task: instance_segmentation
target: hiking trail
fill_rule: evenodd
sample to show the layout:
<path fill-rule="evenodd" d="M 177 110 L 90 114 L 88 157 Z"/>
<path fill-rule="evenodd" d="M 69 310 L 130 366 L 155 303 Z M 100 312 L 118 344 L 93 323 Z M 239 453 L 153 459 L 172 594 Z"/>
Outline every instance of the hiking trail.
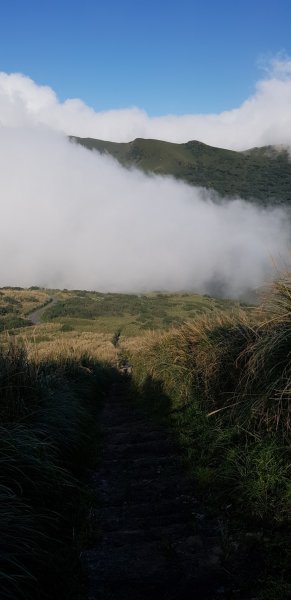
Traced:
<path fill-rule="evenodd" d="M 46 311 L 49 307 L 50 308 L 59 302 L 59 298 L 57 297 L 50 297 L 48 301 L 47 301 L 45 305 L 35 310 L 27 315 L 27 319 L 31 321 L 33 325 L 37 325 L 41 323 L 41 320 L 43 315 Z"/>
<path fill-rule="evenodd" d="M 96 529 L 101 532 L 94 548 L 82 552 L 81 559 L 88 585 L 88 600 L 143 600 L 156 597 L 162 600 L 226 599 L 224 583 L 225 574 L 221 565 L 222 553 L 219 524 L 206 518 L 194 494 L 194 485 L 185 471 L 173 435 L 167 428 L 152 421 L 126 397 L 122 387 L 116 384 L 106 402 L 101 420 L 103 435 L 103 450 L 99 469 L 92 478 L 98 504 L 92 517 Z"/>

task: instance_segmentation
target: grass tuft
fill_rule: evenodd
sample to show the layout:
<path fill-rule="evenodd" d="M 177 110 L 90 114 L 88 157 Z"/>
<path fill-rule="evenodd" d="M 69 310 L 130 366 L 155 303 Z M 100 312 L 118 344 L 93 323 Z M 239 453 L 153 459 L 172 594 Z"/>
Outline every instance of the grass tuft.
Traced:
<path fill-rule="evenodd" d="M 25 346 L 11 342 L 0 353 L 0 573 L 1 598 L 5 600 L 27 598 L 31 599 L 77 598 L 81 580 L 77 575 L 80 569 L 78 562 L 78 537 L 84 515 L 87 511 L 88 496 L 84 479 L 87 470 L 96 460 L 98 439 L 97 418 L 103 399 L 104 393 L 112 378 L 113 371 L 85 354 L 77 358 L 64 354 L 42 360 L 29 358 Z"/>

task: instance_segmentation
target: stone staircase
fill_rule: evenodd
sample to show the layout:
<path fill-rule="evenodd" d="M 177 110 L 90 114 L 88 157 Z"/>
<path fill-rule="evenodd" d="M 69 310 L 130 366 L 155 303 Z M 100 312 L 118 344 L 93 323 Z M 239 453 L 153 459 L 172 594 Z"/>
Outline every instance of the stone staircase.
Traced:
<path fill-rule="evenodd" d="M 98 506 L 93 515 L 94 526 L 100 533 L 99 539 L 94 548 L 82 552 L 82 563 L 88 584 L 87 600 L 142 600 L 153 598 L 164 600 L 224 599 L 230 597 L 227 593 L 226 574 L 222 567 L 222 550 L 217 523 L 207 521 L 195 497 L 193 483 L 186 474 L 170 431 L 150 421 L 137 406 L 128 400 L 120 387 L 116 386 L 107 400 L 103 414 L 102 425 L 104 439 L 101 466 L 93 476 L 93 485 L 96 491 Z"/>

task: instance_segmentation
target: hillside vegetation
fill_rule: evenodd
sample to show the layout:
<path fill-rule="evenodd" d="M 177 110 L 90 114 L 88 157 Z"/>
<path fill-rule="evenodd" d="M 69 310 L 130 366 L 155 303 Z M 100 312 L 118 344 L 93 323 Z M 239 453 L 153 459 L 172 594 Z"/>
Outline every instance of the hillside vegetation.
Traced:
<path fill-rule="evenodd" d="M 231 307 L 240 306 L 236 302 L 188 293 L 165 294 L 160 292 L 139 295 L 131 294 L 107 294 L 78 290 L 59 290 L 8 288 L 1 288 L 0 293 L 0 337 L 2 332 L 2 341 L 6 344 L 11 337 L 20 343 L 24 343 L 30 355 L 52 356 L 61 349 L 67 354 L 79 356 L 84 352 L 88 352 L 97 359 L 116 361 L 116 349 L 112 343 L 113 336 L 118 336 L 126 346 L 138 345 L 138 340 L 146 331 L 164 329 L 181 324 L 185 321 L 205 312 L 212 312 L 218 310 L 227 310 Z M 30 314 L 45 305 L 45 312 L 40 315 L 36 328 L 30 320 Z M 50 298 L 55 298 L 56 304 L 49 303 Z"/>
<path fill-rule="evenodd" d="M 149 329 L 164 329 L 182 322 L 202 312 L 228 308 L 235 305 L 235 302 L 188 293 L 171 293 L 129 294 L 107 293 L 74 291 L 70 292 L 63 292 L 59 302 L 53 307 L 47 309 L 44 316 L 44 321 L 51 322 L 58 321 L 77 329 L 82 328 L 103 332 L 114 332 L 116 328 L 121 330 L 124 335 L 137 335 Z"/>
<path fill-rule="evenodd" d="M 49 295 L 46 290 L 32 289 L 26 290 L 19 287 L 12 288 L 4 288 L 0 289 L 0 332 L 25 327 L 31 324 L 28 315 L 38 308 L 46 305 L 49 300 Z"/>
<path fill-rule="evenodd" d="M 150 419 L 158 419 L 177 439 L 204 513 L 214 515 L 219 524 L 223 567 L 239 590 L 238 598 L 256 597 L 262 600 L 286 600 L 290 597 L 289 560 L 291 550 L 288 529 L 290 522 L 290 503 L 291 275 L 287 274 L 274 284 L 263 305 L 253 308 L 190 294 L 106 295 L 93 292 L 1 288 L 1 307 L 16 307 L 19 318 L 26 318 L 36 306 L 43 306 L 53 294 L 59 303 L 48 307 L 42 318 L 46 321 L 37 325 L 6 330 L 1 334 L 0 375 L 1 480 L 0 528 L 1 532 L 0 557 L 3 565 L 0 576 L 4 599 L 29 598 L 78 598 L 80 581 L 78 554 L 102 532 L 102 519 L 93 527 L 85 515 L 91 511 L 92 500 L 84 496 L 86 474 L 99 458 L 98 414 L 113 384 L 122 391 L 121 378 L 129 384 L 131 402 L 140 405 Z M 130 365 L 125 377 L 120 371 L 124 364 Z"/>
<path fill-rule="evenodd" d="M 128 143 L 118 143 L 88 138 L 73 137 L 69 138 L 91 150 L 111 155 L 126 167 L 136 167 L 148 173 L 171 175 L 190 184 L 214 190 L 222 196 L 239 197 L 250 200 L 256 200 L 263 204 L 285 204 L 291 202 L 291 166 L 290 155 L 286 147 L 276 147 L 268 146 L 241 152 L 212 147 L 197 141 L 191 141 L 181 144 L 172 143 L 158 140 L 138 138 Z"/>
<path fill-rule="evenodd" d="M 291 278 L 289 274 L 274 284 L 272 292 L 264 304 L 250 316 L 244 312 L 204 315 L 178 328 L 145 336 L 140 349 L 132 353 L 130 358 L 133 365 L 133 395 L 138 397 L 150 414 L 164 415 L 174 429 L 202 499 L 210 511 L 220 518 L 226 566 L 238 580 L 243 599 L 251 592 L 263 600 L 286 599 L 290 597 L 291 587 L 288 568 L 291 548 L 288 532 L 291 504 L 290 471 L 290 433 L 291 423 L 290 400 L 291 378 L 290 350 L 291 344 Z"/>

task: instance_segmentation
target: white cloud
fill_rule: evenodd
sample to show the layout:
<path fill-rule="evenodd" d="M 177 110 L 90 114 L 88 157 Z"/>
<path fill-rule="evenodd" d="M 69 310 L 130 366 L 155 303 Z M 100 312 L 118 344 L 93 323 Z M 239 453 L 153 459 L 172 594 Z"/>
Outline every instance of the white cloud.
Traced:
<path fill-rule="evenodd" d="M 118 291 L 142 291 L 156 289 L 172 290 L 189 289 L 204 292 L 212 291 L 213 285 L 218 282 L 224 294 L 234 296 L 260 284 L 272 275 L 272 259 L 286 258 L 289 251 L 290 226 L 283 211 L 276 209 L 262 210 L 239 200 L 220 202 L 208 192 L 165 177 L 150 177 L 138 171 L 127 171 L 112 159 L 89 151 L 68 141 L 62 134 L 37 128 L 2 127 L 0 139 L 0 195 L 1 209 L 0 232 L 0 285 L 36 285 Z M 46 107 L 48 103 L 45 93 L 39 104 Z"/>
<path fill-rule="evenodd" d="M 129 141 L 137 137 L 154 138 L 177 142 L 184 142 L 194 138 L 211 145 L 239 150 L 269 144 L 291 144 L 291 58 L 279 56 L 269 63 L 266 77 L 257 83 L 254 94 L 239 107 L 222 113 L 201 115 L 193 114 L 179 116 L 169 115 L 158 117 L 150 117 L 143 111 L 138 108 L 133 108 L 96 112 L 78 99 L 69 99 L 61 104 L 52 88 L 38 85 L 24 75 L 0 73 L 0 123 L 5 126 L 16 127 L 41 125 L 68 134 L 118 141 Z"/>
<path fill-rule="evenodd" d="M 218 115 L 192 115 L 151 118 L 138 108 L 97 113 L 79 100 L 68 100 L 61 104 L 52 88 L 39 86 L 21 74 L 0 74 L 0 252 L 2 259 L 0 266 L 0 285 L 38 285 L 118 291 L 172 290 L 189 289 L 210 293 L 217 284 L 225 295 L 236 296 L 263 283 L 273 275 L 273 262 L 288 261 L 290 236 L 290 220 L 286 211 L 275 209 L 264 210 L 246 203 L 242 200 L 223 201 L 207 191 L 192 187 L 171 178 L 148 176 L 138 171 L 124 169 L 112 159 L 89 151 L 68 141 L 64 134 L 72 134 L 126 142 L 137 137 L 150 137 L 179 142 L 196 139 L 218 146 L 241 149 L 264 144 L 291 144 L 291 68 L 289 59 L 277 57 L 265 79 L 257 83 L 255 94 L 238 108 Z"/>

